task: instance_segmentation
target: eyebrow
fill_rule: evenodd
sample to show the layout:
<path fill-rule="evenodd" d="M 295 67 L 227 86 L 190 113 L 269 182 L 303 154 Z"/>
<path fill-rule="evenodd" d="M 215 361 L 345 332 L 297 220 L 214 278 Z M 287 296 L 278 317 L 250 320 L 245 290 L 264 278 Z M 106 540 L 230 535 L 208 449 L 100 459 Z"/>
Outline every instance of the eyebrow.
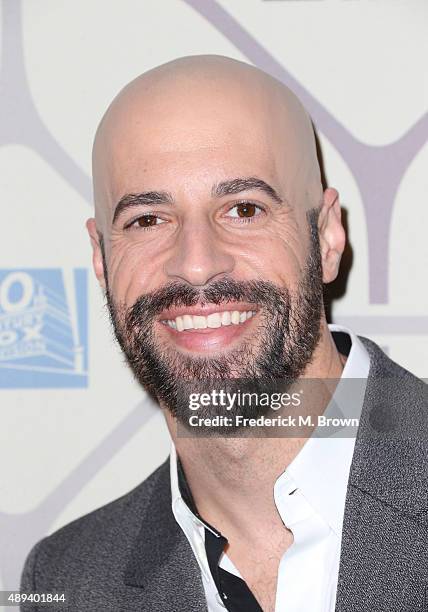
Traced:
<path fill-rule="evenodd" d="M 173 204 L 173 198 L 171 194 L 167 192 L 155 191 L 132 194 L 126 194 L 121 198 L 116 206 L 113 217 L 113 225 L 120 215 L 127 209 L 143 205 Z"/>
<path fill-rule="evenodd" d="M 220 182 L 214 185 L 211 191 L 212 197 L 219 198 L 228 195 L 232 195 L 251 190 L 257 190 L 262 192 L 269 196 L 272 200 L 279 204 L 284 202 L 273 187 L 261 179 L 254 177 L 247 177 L 245 178 L 236 178 Z M 174 204 L 173 196 L 169 192 L 159 191 L 151 191 L 147 192 L 126 194 L 121 198 L 116 206 L 113 217 L 113 224 L 117 221 L 118 217 L 127 209 L 143 205 Z"/>
<path fill-rule="evenodd" d="M 237 178 L 230 180 L 223 181 L 215 185 L 212 190 L 212 197 L 222 197 L 226 195 L 231 195 L 240 193 L 249 190 L 259 190 L 267 195 L 278 204 L 282 204 L 283 201 L 273 187 L 261 179 L 254 177 L 249 177 L 245 178 Z"/>

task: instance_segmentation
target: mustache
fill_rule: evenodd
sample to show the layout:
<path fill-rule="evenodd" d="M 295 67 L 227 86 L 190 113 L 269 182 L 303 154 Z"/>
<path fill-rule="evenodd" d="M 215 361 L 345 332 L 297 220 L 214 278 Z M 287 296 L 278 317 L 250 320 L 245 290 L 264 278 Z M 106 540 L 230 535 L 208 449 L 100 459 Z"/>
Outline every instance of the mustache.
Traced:
<path fill-rule="evenodd" d="M 287 288 L 279 287 L 272 282 L 260 280 L 240 281 L 227 278 L 214 281 L 201 290 L 187 284 L 177 281 L 170 283 L 151 293 L 140 296 L 129 310 L 127 314 L 127 326 L 132 327 L 137 323 L 141 326 L 144 322 L 148 323 L 162 312 L 172 307 L 190 307 L 198 304 L 203 305 L 210 303 L 218 305 L 223 303 L 244 301 L 264 306 L 270 312 L 274 314 L 286 313 L 289 307 L 290 295 Z"/>

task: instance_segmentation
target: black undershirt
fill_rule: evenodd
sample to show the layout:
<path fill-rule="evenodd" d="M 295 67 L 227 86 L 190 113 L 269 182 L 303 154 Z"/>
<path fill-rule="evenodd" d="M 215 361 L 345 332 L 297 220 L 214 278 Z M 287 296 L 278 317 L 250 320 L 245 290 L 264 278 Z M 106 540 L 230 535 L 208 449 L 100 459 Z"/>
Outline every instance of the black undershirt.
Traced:
<path fill-rule="evenodd" d="M 209 566 L 213 579 L 224 605 L 229 612 L 263 612 L 258 602 L 255 598 L 245 581 L 220 567 L 219 564 L 220 557 L 224 550 L 228 540 L 209 524 L 199 515 L 184 473 L 182 465 L 177 456 L 178 483 L 181 495 L 183 500 L 195 516 L 205 525 L 205 548 Z"/>

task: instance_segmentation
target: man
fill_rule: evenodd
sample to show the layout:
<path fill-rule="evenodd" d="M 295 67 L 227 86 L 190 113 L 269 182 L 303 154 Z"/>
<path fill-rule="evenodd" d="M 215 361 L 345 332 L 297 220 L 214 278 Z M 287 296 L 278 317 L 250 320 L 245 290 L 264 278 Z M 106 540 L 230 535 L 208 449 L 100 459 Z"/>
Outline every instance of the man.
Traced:
<path fill-rule="evenodd" d="M 95 218 L 88 221 L 95 273 L 106 295 L 115 334 L 137 379 L 163 408 L 172 439 L 171 459 L 131 493 L 59 530 L 33 547 L 23 571 L 22 590 L 65 592 L 67 609 L 75 611 L 115 610 L 161 612 L 222 611 L 411 611 L 427 609 L 427 455 L 423 435 L 416 440 L 409 423 L 425 424 L 427 403 L 425 385 L 388 358 L 373 342 L 326 322 L 322 294 L 323 284 L 335 280 L 345 243 L 338 193 L 330 187 L 323 192 L 311 121 L 295 96 L 282 84 L 254 67 L 224 57 L 204 56 L 178 59 L 141 75 L 122 90 L 109 107 L 98 128 L 93 151 Z M 343 415 L 355 408 L 360 418 L 358 437 L 338 437 L 246 435 L 243 427 L 217 429 L 217 436 L 179 435 L 189 429 L 188 407 L 180 395 L 184 383 L 209 380 L 286 381 L 288 390 L 299 380 L 337 380 L 332 400 L 313 392 L 309 408 L 315 415 L 329 414 L 335 404 Z M 267 409 L 243 410 L 240 417 L 266 415 Z M 219 407 L 207 406 L 202 413 L 205 417 L 221 414 Z M 363 382 L 350 394 L 352 380 Z"/>

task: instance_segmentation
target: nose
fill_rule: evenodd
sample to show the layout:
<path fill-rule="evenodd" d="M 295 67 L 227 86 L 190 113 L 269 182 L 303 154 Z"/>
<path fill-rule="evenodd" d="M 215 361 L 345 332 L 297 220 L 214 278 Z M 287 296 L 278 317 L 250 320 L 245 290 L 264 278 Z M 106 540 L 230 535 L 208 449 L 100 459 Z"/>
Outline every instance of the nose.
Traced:
<path fill-rule="evenodd" d="M 197 223 L 185 223 L 181 228 L 172 252 L 165 266 L 165 271 L 168 277 L 172 280 L 180 279 L 194 286 L 203 286 L 215 279 L 231 273 L 234 268 L 234 257 L 227 252 L 224 244 L 209 223 L 201 220 Z"/>

